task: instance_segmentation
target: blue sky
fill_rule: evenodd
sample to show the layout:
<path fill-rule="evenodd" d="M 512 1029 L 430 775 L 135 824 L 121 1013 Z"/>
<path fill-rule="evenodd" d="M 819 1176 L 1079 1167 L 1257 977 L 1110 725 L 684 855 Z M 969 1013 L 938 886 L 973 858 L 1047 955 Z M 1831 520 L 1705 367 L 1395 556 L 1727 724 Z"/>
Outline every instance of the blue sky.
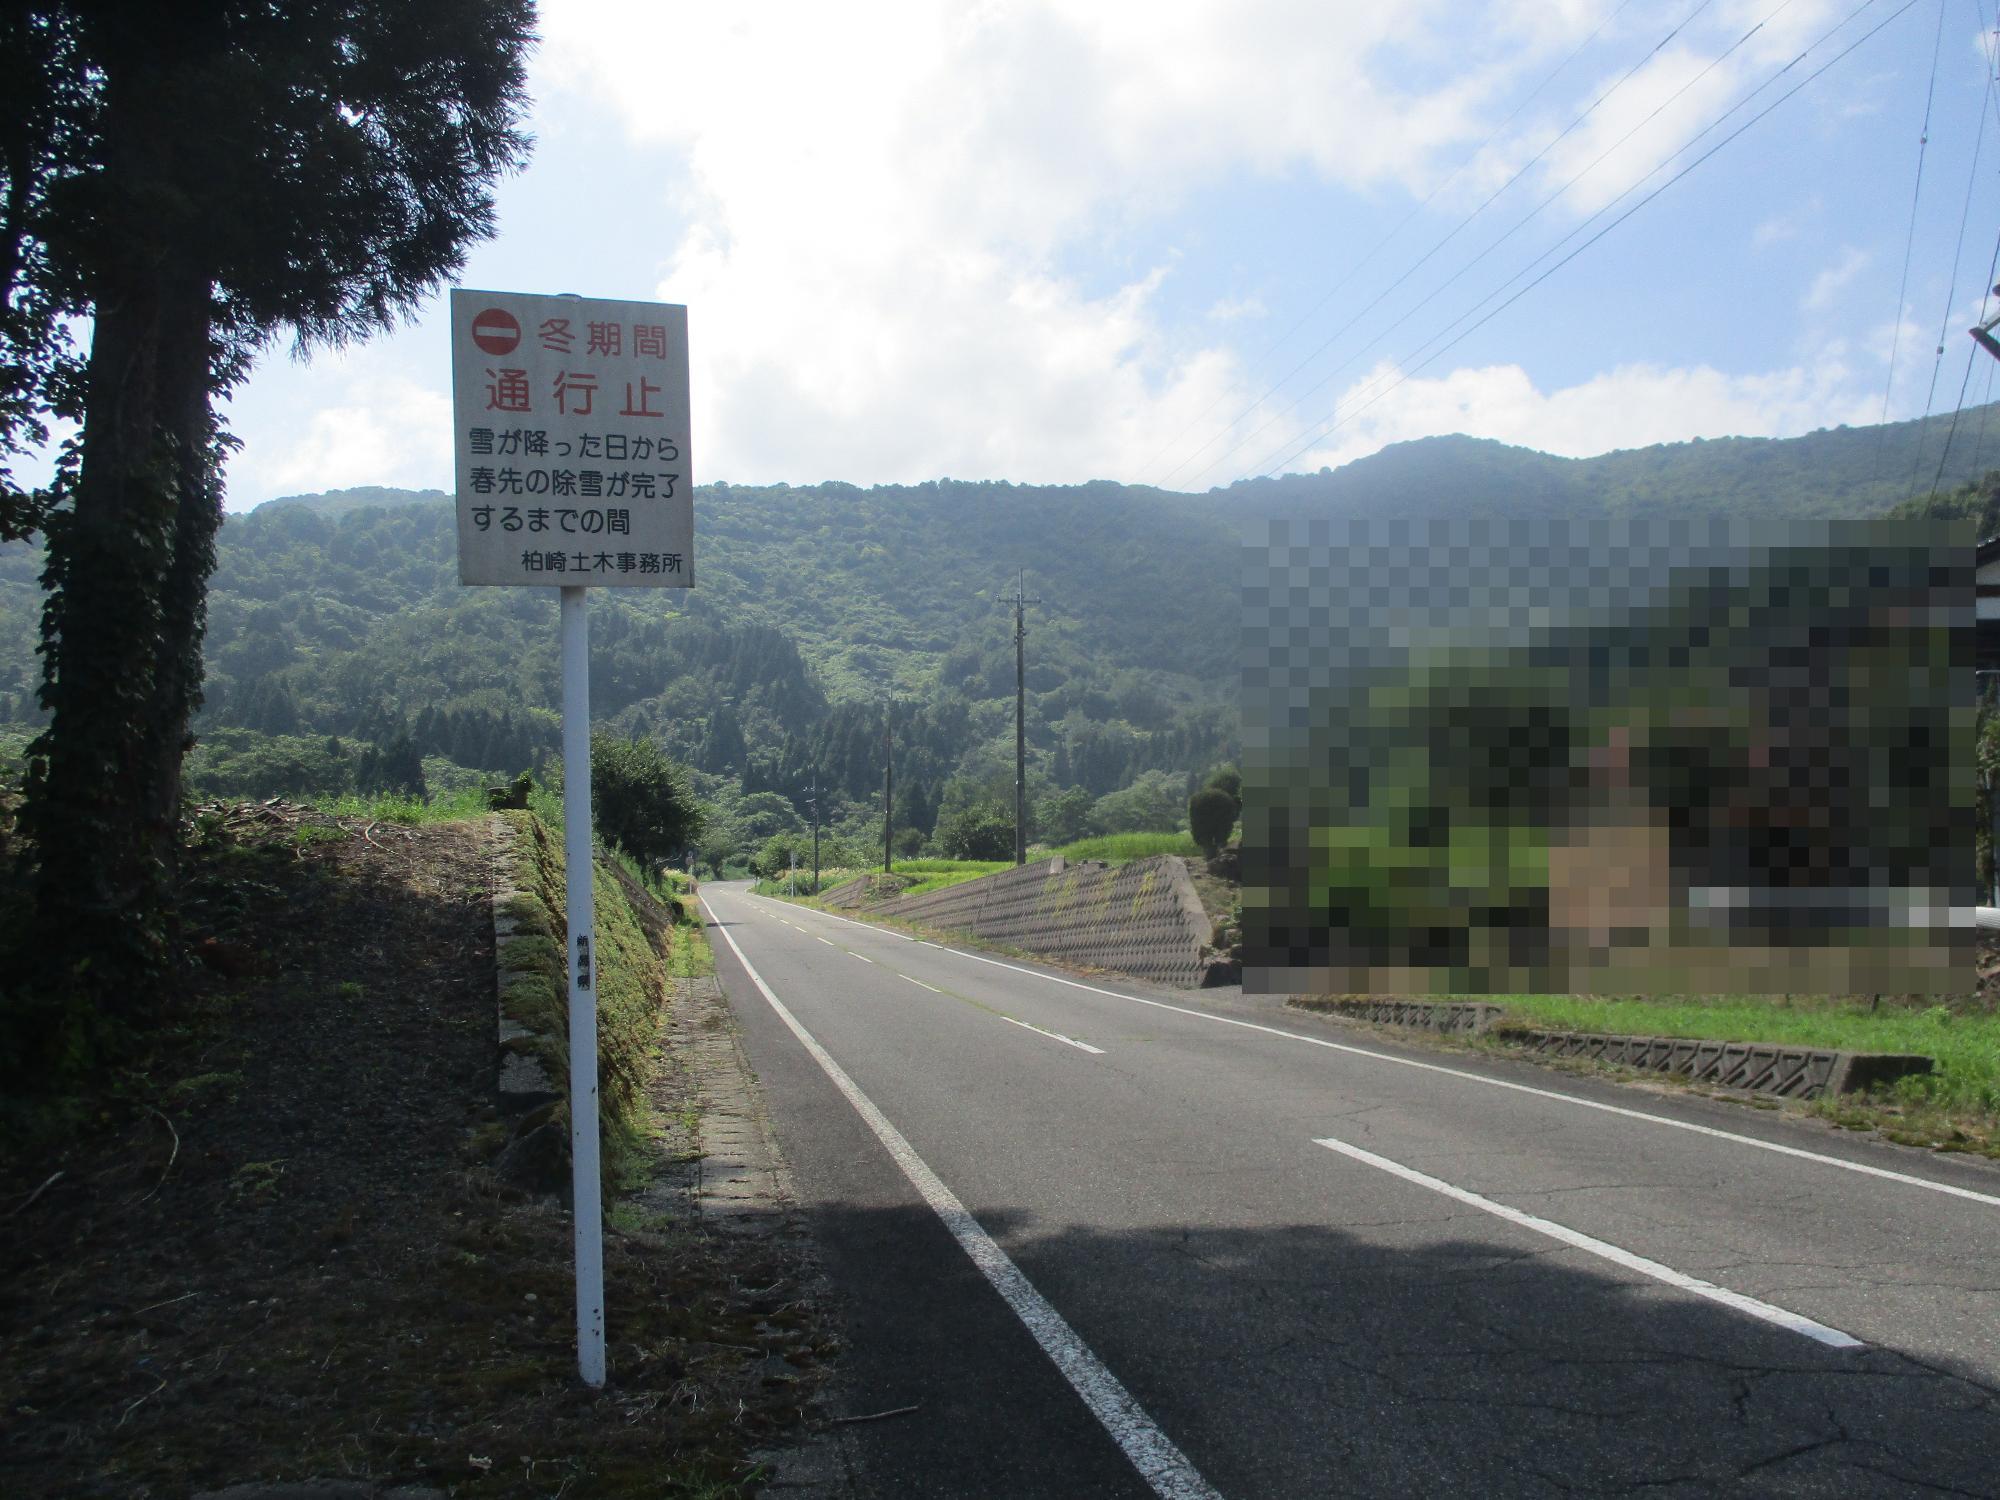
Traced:
<path fill-rule="evenodd" d="M 1198 490 L 1260 472 L 1337 466 L 1397 440 L 1460 431 L 1573 455 L 1707 436 L 1801 432 L 1956 405 L 2000 221 L 2000 128 L 1989 57 L 1996 14 L 1959 0 L 1533 0 L 1357 6 L 1302 0 L 719 6 L 616 0 L 545 0 L 532 74 L 534 163 L 500 188 L 498 238 L 473 251 L 465 286 L 687 303 L 700 482 L 1121 479 Z M 303 366 L 276 348 L 234 398 L 230 507 L 346 484 L 450 487 L 446 305 L 441 295 L 411 327 Z M 1880 23 L 1877 34 L 1505 311 L 1423 363 L 1475 320 L 1493 292 L 1569 235 L 1588 235 L 1765 105 Z M 1934 49 L 1937 61 L 1915 234 L 1907 233 Z M 1995 364 L 1981 354 L 1966 399 L 1985 398 Z M 1946 355 L 1930 393 L 1941 318 Z"/>

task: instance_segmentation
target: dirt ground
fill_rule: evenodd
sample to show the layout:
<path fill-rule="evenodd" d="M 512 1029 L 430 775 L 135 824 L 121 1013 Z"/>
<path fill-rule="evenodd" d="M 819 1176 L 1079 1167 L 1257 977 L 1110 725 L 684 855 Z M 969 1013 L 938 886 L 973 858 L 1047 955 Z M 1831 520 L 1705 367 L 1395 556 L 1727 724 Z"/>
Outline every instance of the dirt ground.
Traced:
<path fill-rule="evenodd" d="M 176 1013 L 186 1021 L 142 1075 L 122 1080 L 84 1139 L 55 1155 L 0 1163 L 0 1489 L 9 1496 L 179 1497 L 241 1481 L 319 1478 L 427 1485 L 460 1496 L 750 1495 L 759 1485 L 743 1455 L 793 1432 L 832 1347 L 794 1244 L 719 1239 L 685 1216 L 620 1214 L 606 1241 L 611 1382 L 593 1394 L 574 1378 L 569 1217 L 561 1205 L 503 1186 L 487 1168 L 502 1133 L 494 1108 L 495 988 L 484 824 L 368 827 L 286 808 L 227 810 L 189 863 L 193 938 L 205 964 Z"/>

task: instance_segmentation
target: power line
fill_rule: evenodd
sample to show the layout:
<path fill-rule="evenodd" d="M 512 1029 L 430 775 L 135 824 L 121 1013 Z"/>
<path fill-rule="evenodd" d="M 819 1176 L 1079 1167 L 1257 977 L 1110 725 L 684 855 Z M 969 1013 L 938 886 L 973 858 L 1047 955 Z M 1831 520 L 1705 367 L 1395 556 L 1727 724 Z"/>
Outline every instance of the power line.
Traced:
<path fill-rule="evenodd" d="M 1613 12 L 1521 99 L 1496 128 L 1390 230 L 1377 241 L 1348 272 L 1281 333 L 1253 362 L 1260 368 L 1329 301 L 1342 290 L 1447 187 L 1500 136 L 1513 121 L 1542 91 L 1589 47 L 1606 28 L 1634 2 L 1622 0 Z M 1199 449 L 1180 461 L 1161 478 L 1160 487 L 1228 432 L 1267 397 L 1260 397 Z M 1218 394 L 1189 424 L 1197 429 L 1226 398 L 1227 393 Z M 1141 475 L 1152 471 L 1175 441 L 1170 438 L 1139 470 Z"/>
<path fill-rule="evenodd" d="M 1939 10 L 1929 84 L 1927 90 L 1910 214 L 1898 294 L 1893 316 L 1892 339 L 1880 425 L 1886 425 L 1893 387 L 1905 297 L 1918 211 L 1941 43 L 1945 0 L 1939 0 Z M 1877 436 L 1877 458 L 1883 437 Z"/>
<path fill-rule="evenodd" d="M 1938 376 L 1941 369 L 1952 306 L 1954 299 L 1971 204 L 1978 176 L 1978 168 L 1988 112 L 1986 97 L 1982 97 L 1967 185 L 1941 319 L 1932 373 L 1927 393 L 1923 417 L 1914 446 L 1908 498 L 1914 498 L 1921 464 L 1921 445 L 1933 407 Z M 1984 96 L 1991 96 L 1995 89 L 1990 68 Z M 1962 407 L 1964 392 L 1962 388 L 1960 401 Z"/>
<path fill-rule="evenodd" d="M 1492 128 L 1484 140 L 1472 148 L 1444 178 L 1411 210 L 1396 222 L 1396 226 L 1368 248 L 1368 252 L 1348 268 L 1348 273 L 1323 292 L 1318 300 L 1303 312 L 1252 362 L 1252 366 L 1260 366 L 1281 348 L 1289 337 L 1308 324 L 1316 312 L 1325 306 L 1351 282 L 1362 273 L 1362 269 L 1411 224 L 1411 220 L 1429 208 L 1439 194 L 1458 181 L 1458 175 L 1475 162 L 1486 149 L 1499 139 L 1501 135 L 1537 97 L 1573 62 L 1577 61 L 1604 32 L 1604 28 L 1622 16 L 1632 5 L 1632 0 L 1618 0 L 1618 8 L 1598 23 L 1596 30 L 1576 45 L 1576 49 L 1542 76 L 1542 81 L 1528 91 L 1501 122 Z M 1264 398 L 1260 396 L 1215 436 L 1181 460 L 1162 477 L 1161 485 L 1205 453 L 1242 420 L 1257 408 Z M 1197 428 L 1228 398 L 1228 392 L 1224 392 L 1206 405 L 1188 425 Z M 1150 474 L 1152 467 L 1166 457 L 1166 451 L 1174 445 L 1172 438 L 1168 439 L 1153 456 L 1140 465 L 1140 474 Z"/>
<path fill-rule="evenodd" d="M 1727 49 L 1711 60 L 1706 67 L 1689 79 L 1583 168 L 1534 206 L 1529 212 L 1480 251 L 1460 272 L 1468 271 L 1492 253 L 1624 145 L 1756 35 L 1767 24 L 1791 4 L 1793 0 L 1783 0 L 1776 8 L 1750 28 Z M 1265 431 L 1304 404 L 1307 398 L 1324 387 L 1343 371 L 1351 367 L 1366 353 L 1381 343 L 1435 299 L 1435 293 L 1410 308 L 1377 333 L 1367 343 L 1304 390 L 1283 410 L 1275 413 L 1251 432 L 1239 440 L 1195 476 L 1205 475 L 1252 442 Z M 1529 264 L 1529 268 L 1565 243 L 1659 172 L 1677 156 L 1682 154 L 1767 87 L 1784 71 L 1761 84 L 1657 165 L 1636 183 L 1619 194 L 1609 204 L 1590 215 Z M 1501 290 L 1524 273 L 1525 269 L 1502 286 Z M 1876 0 L 1863 0 L 1862 9 Z"/>
<path fill-rule="evenodd" d="M 1990 416 L 1996 372 L 2000 374 L 2000 363 L 1988 367 L 1986 384 L 1981 404 L 1980 418 L 1971 467 L 1976 478 L 1981 474 L 1980 455 L 1983 450 L 1987 424 Z"/>
<path fill-rule="evenodd" d="M 1695 7 L 1628 70 L 1509 177 L 1504 183 L 1464 217 L 1388 286 L 1311 351 L 1239 414 L 1215 436 L 1167 473 L 1160 482 L 1162 487 L 1176 475 L 1278 392 L 1285 384 L 1384 300 L 1398 289 L 1517 182 L 1551 150 L 1580 126 L 1603 104 L 1712 4 L 1714 0 L 1699 0 Z M 1407 223 L 1416 210 L 1402 222 Z"/>
<path fill-rule="evenodd" d="M 1965 392 L 1969 384 L 1972 356 L 1969 352 L 1966 372 L 1962 382 L 1958 400 L 1940 457 L 1930 494 L 1934 498 L 1940 483 L 1955 433 L 1959 415 L 1963 408 Z M 1993 296 L 1994 277 L 2000 270 L 2000 237 L 1997 237 L 1986 280 L 1989 291 L 1982 295 L 1979 322 L 1983 326 L 1987 318 L 1987 306 Z"/>
<path fill-rule="evenodd" d="M 1738 101 L 1610 203 L 1599 209 L 1456 319 L 1451 320 L 1415 350 L 1411 357 L 1425 356 L 1412 368 L 1397 367 L 1381 378 L 1389 384 L 1355 393 L 1354 401 L 1369 397 L 1357 407 L 1350 404 L 1350 418 L 1383 398 L 1577 256 L 1702 163 L 1903 14 L 1917 2 L 1911 0 L 1732 133 L 1650 193 L 1524 287 L 1440 347 L 1432 348 L 1466 318 L 1478 313 L 1627 198 L 1790 71 L 1876 2 L 1864 0 L 1854 10 Z M 1338 408 L 1334 416 L 1303 444 L 1277 458 L 1276 464 L 1288 462 L 1341 424 Z M 1263 473 L 1277 466 L 1266 463 Z"/>
<path fill-rule="evenodd" d="M 1352 416 L 1383 398 L 1514 304 L 1723 149 L 1914 7 L 1919 0 L 1905 0 L 1905 3 L 1795 85 L 1555 263 L 1411 368 L 1400 372 L 1395 380 L 1348 416 Z M 1259 470 L 1265 475 L 1321 441 L 1341 423 L 1338 409 L 1333 418 L 1303 441 Z M 1781 76 L 1875 1 L 1864 0 L 1862 5 L 1773 76 Z"/>

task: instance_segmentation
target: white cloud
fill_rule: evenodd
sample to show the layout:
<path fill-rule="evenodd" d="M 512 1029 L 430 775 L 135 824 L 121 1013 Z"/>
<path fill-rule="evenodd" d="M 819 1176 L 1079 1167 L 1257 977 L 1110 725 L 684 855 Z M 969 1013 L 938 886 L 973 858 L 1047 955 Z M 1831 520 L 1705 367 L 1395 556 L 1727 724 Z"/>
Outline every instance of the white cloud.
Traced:
<path fill-rule="evenodd" d="M 1872 254 L 1855 247 L 1844 247 L 1838 259 L 1814 277 L 1801 301 L 1802 308 L 1810 312 L 1820 312 L 1831 308 L 1839 296 L 1872 261 Z"/>
<path fill-rule="evenodd" d="M 1335 9 L 1310 0 L 1251 0 L 1230 7 L 1180 0 L 1138 6 L 1014 3 L 673 8 L 575 0 L 543 10 L 547 77 L 614 107 L 634 142 L 674 154 L 688 222 L 657 295 L 689 304 L 701 474 L 741 480 L 843 476 L 909 480 L 948 472 L 1039 480 L 1139 475 L 1207 409 L 1248 399 L 1235 358 L 1219 348 L 1170 344 L 1151 308 L 1164 269 L 1140 266 L 1110 291 L 1085 287 L 1063 268 L 1065 254 L 1238 175 L 1303 171 L 1324 182 L 1365 189 L 1423 177 L 1437 152 L 1473 137 L 1497 87 L 1554 42 L 1547 17 L 1526 6 L 1481 65 L 1442 45 L 1463 19 L 1445 0 Z"/>
<path fill-rule="evenodd" d="M 1732 375 L 1708 367 L 1668 368 L 1646 364 L 1624 365 L 1572 386 L 1542 391 L 1518 364 L 1459 369 L 1437 378 L 1414 378 L 1397 386 L 1395 366 L 1381 366 L 1345 393 L 1340 409 L 1354 415 L 1286 468 L 1307 469 L 1344 464 L 1394 442 L 1452 433 L 1491 438 L 1573 458 L 1706 436 L 1792 436 L 1834 423 L 1871 423 L 1878 416 L 1869 399 L 1855 394 L 1848 368 L 1831 356 L 1821 362 L 1758 374 Z"/>
<path fill-rule="evenodd" d="M 1818 211 L 1816 202 L 1801 211 L 1778 213 L 1764 219 L 1754 229 L 1751 242 L 1754 249 L 1763 250 L 1780 243 L 1797 238 L 1802 233 L 1807 213 Z"/>
<path fill-rule="evenodd" d="M 1782 88 L 1768 87 L 1797 56 L 1833 29 L 1842 9 L 1831 0 L 1793 0 L 1772 13 L 1767 0 L 1732 0 L 1677 28 L 1660 18 L 1627 24 L 1622 51 L 1643 54 L 1637 66 L 1621 57 L 1584 86 L 1559 94 L 1484 154 L 1468 193 L 1482 199 L 1531 161 L 1535 168 L 1518 207 L 1552 198 L 1551 210 L 1571 218 L 1591 216 L 1630 193 L 1655 188 L 1779 97 Z M 1839 40 L 1813 50 L 1807 69 L 1834 54 Z"/>
<path fill-rule="evenodd" d="M 305 375 L 309 386 L 326 392 L 302 426 L 265 420 L 242 424 L 249 435 L 242 451 L 228 465 L 230 493 L 252 500 L 361 485 L 452 489 L 451 404 L 448 390 L 412 379 L 369 349 L 340 358 L 322 355 L 327 364 Z"/>
<path fill-rule="evenodd" d="M 1216 301 L 1208 308 L 1205 315 L 1210 321 L 1226 323 L 1248 318 L 1262 318 L 1268 315 L 1268 310 L 1262 300 L 1253 295 L 1241 298 L 1223 298 Z"/>
<path fill-rule="evenodd" d="M 874 5 L 663 6 L 634 0 L 547 0 L 535 84 L 548 129 L 600 109 L 619 121 L 625 140 L 605 143 L 606 176 L 669 201 L 684 227 L 645 253 L 666 270 L 655 294 L 689 304 L 699 478 L 911 480 L 946 474 L 1038 480 L 1157 477 L 1261 388 L 1224 340 L 1263 306 L 1202 288 L 1208 332 L 1168 334 L 1158 306 L 1182 262 L 1167 246 L 1105 284 L 1102 271 L 1136 226 L 1159 223 L 1191 196 L 1262 174 L 1389 196 L 1426 191 L 1549 64 L 1607 21 L 1598 56 L 1644 55 L 1661 23 L 1614 16 L 1611 0 L 1502 0 L 1475 19 L 1443 0 L 1348 8 L 1301 0 L 1066 6 L 1051 0 L 886 0 Z M 1629 366 L 1578 386 L 1542 394 L 1518 366 L 1496 366 L 1407 383 L 1305 457 L 1315 464 L 1427 431 L 1473 430 L 1566 452 L 1730 430 L 1769 431 L 1821 422 L 1840 393 L 1822 367 L 1759 377 Z M 313 416 L 259 442 L 236 466 L 239 493 L 361 482 L 448 483 L 447 396 L 410 378 L 318 378 Z M 1721 0 L 1702 25 L 1659 53 L 1544 165 L 1550 181 L 1589 163 L 1746 29 L 1764 0 Z M 1593 203 L 1636 178 L 1770 61 L 1822 26 L 1831 0 L 1798 0 L 1768 28 L 1592 174 Z M 1563 76 L 1541 103 L 1558 126 L 1617 75 Z M 1481 170 L 1507 170 L 1553 130 L 1525 122 Z M 1238 464 L 1306 430 L 1285 416 L 1245 443 Z M 1187 465 L 1179 483 L 1225 452 L 1234 434 Z"/>

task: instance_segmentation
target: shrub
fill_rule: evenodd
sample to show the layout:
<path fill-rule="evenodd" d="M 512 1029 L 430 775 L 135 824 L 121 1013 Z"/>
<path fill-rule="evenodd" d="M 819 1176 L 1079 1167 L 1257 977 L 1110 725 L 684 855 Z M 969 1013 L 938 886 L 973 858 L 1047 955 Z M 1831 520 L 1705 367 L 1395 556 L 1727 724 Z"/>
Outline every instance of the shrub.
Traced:
<path fill-rule="evenodd" d="M 1221 787 L 1210 785 L 1198 791 L 1188 800 L 1189 827 L 1194 841 L 1212 858 L 1228 840 L 1239 810 L 1237 802 Z"/>
<path fill-rule="evenodd" d="M 937 847 L 944 856 L 951 859 L 988 861 L 1003 860 L 1012 857 L 1014 845 L 1014 828 L 1011 812 L 988 804 L 962 808 L 941 817 L 934 837 Z"/>
<path fill-rule="evenodd" d="M 626 739 L 596 730 L 591 734 L 591 793 L 593 821 L 599 834 L 648 866 L 674 858 L 702 834 L 704 819 L 684 767 L 669 759 L 654 741 L 644 738 Z M 559 762 L 553 779 L 560 790 Z"/>
<path fill-rule="evenodd" d="M 1179 775 L 1158 770 L 1151 770 L 1140 774 L 1130 785 L 1099 798 L 1093 806 L 1090 821 L 1092 831 L 1101 834 L 1132 832 L 1171 832 L 1179 828 L 1186 803 L 1186 781 Z"/>
<path fill-rule="evenodd" d="M 751 859 L 750 866 L 753 872 L 768 879 L 782 875 L 796 864 L 802 863 L 810 868 L 810 840 L 802 840 L 797 834 L 779 833 L 771 836 Z"/>

